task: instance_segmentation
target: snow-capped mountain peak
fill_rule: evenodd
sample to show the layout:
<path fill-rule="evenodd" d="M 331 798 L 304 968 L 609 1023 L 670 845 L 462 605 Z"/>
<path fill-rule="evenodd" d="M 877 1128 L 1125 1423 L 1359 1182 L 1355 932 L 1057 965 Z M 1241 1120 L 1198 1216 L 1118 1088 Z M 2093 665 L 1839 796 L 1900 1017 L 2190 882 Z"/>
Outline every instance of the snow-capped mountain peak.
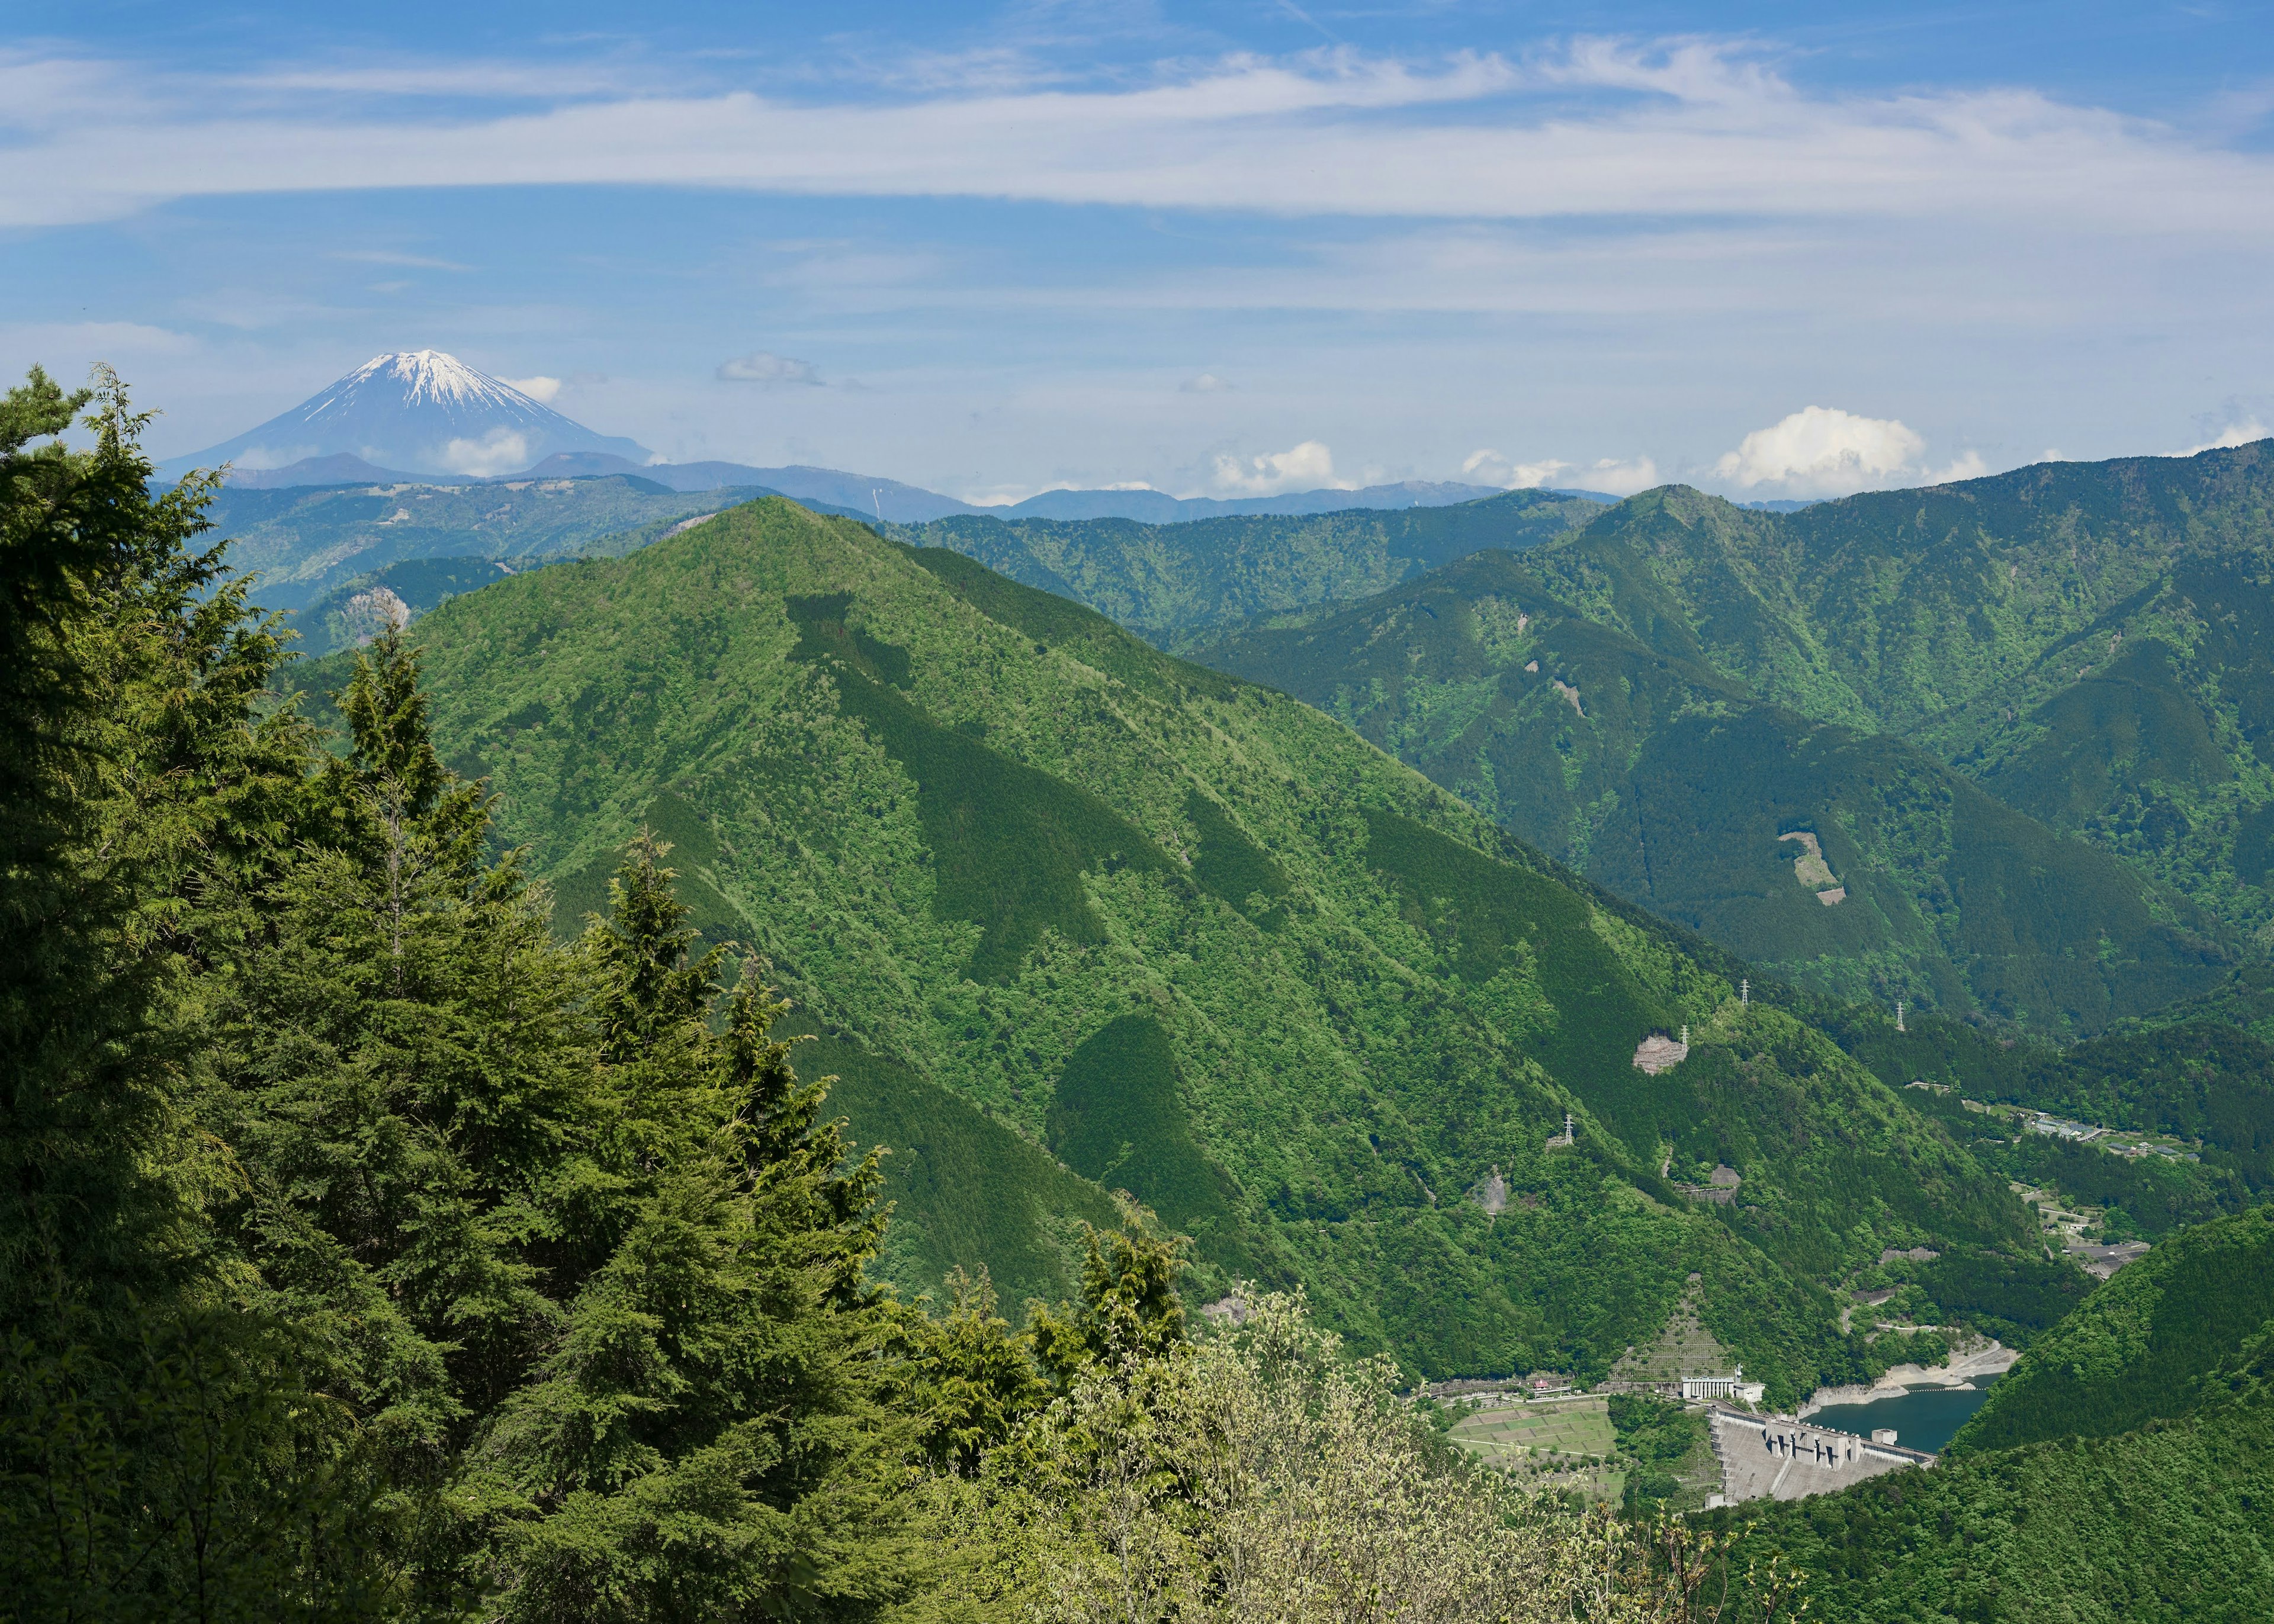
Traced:
<path fill-rule="evenodd" d="M 600 452 L 645 463 L 651 455 L 631 440 L 596 433 L 510 385 L 445 352 L 427 349 L 390 352 L 374 357 L 294 409 L 230 441 L 163 465 L 167 472 L 231 462 L 245 469 L 276 469 L 313 458 L 350 455 L 378 467 L 417 473 L 482 477 L 516 472 L 561 452 Z"/>
<path fill-rule="evenodd" d="M 397 389 L 405 403 L 430 402 L 463 408 L 486 402 L 511 409 L 542 409 L 541 403 L 516 388 L 442 351 L 423 350 L 393 352 L 374 357 L 312 401 L 308 407 L 320 411 L 321 403 L 374 382 Z"/>

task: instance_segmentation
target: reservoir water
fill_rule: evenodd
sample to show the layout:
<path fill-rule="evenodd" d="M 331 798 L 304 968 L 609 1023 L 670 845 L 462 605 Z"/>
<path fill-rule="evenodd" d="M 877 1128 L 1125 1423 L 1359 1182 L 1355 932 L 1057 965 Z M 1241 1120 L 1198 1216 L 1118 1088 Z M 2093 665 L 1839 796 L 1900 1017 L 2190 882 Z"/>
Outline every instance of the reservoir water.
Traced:
<path fill-rule="evenodd" d="M 1817 1410 L 1808 1417 L 1810 1423 L 1867 1437 L 1876 1429 L 1895 1428 L 1898 1444 L 1923 1451 L 1939 1452 L 1988 1398 L 1987 1385 L 1977 1387 L 1912 1387 L 1901 1395 L 1871 1402 L 1838 1405 Z"/>

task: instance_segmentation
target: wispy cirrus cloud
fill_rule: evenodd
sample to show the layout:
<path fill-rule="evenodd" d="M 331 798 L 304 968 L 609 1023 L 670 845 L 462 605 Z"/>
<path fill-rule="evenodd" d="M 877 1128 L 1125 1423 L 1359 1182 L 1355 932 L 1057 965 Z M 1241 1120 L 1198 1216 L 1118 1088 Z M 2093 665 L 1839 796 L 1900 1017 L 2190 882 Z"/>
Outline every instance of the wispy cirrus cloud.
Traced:
<path fill-rule="evenodd" d="M 473 267 L 463 263 L 434 257 L 384 250 L 343 250 L 332 252 L 328 257 L 342 261 L 409 268 L 432 269 L 453 272 L 468 272 Z"/>
<path fill-rule="evenodd" d="M 551 93 L 558 105 L 488 116 L 437 116 L 416 104 L 426 86 L 518 83 L 501 69 L 376 69 L 358 83 L 377 95 L 399 80 L 404 106 L 345 117 L 313 94 L 295 109 L 220 117 L 154 95 L 149 114 L 35 127 L 0 180 L 0 222 L 24 226 L 111 217 L 180 196 L 387 187 L 604 184 L 727 187 L 811 195 L 959 196 L 1280 214 L 1496 220 L 1645 216 L 1671 219 L 1941 217 L 2257 239 L 2274 228 L 2274 157 L 2208 145 L 2178 130 L 2014 89 L 1837 97 L 1802 93 L 1755 53 L 1709 41 L 1585 41 L 1521 62 L 1475 54 L 1419 64 L 1337 50 L 1290 58 L 1226 57 L 1133 87 L 1027 88 L 795 102 L 734 89 L 713 94 L 611 94 L 597 82 Z"/>

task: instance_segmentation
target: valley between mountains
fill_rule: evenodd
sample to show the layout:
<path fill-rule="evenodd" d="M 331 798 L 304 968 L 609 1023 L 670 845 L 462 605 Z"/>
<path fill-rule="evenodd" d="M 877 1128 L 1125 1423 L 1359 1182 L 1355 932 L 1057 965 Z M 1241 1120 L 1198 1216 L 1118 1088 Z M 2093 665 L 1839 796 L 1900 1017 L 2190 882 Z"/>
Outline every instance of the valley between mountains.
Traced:
<path fill-rule="evenodd" d="M 1063 1291 L 1076 1223 L 1108 1222 L 1123 1190 L 1197 1242 L 1192 1290 L 1204 1301 L 1243 1276 L 1304 1288 L 1337 1325 L 1425 1375 L 1564 1368 L 1595 1379 L 1667 1326 L 1696 1282 L 1703 1325 L 1781 1400 L 1901 1357 L 1840 1331 L 1828 1287 L 1888 1250 L 1923 1245 L 2037 1270 L 2032 1228 L 2001 1180 L 1794 1012 L 1738 998 L 1739 964 L 1546 862 L 1470 808 L 1307 705 L 1163 655 L 1091 612 L 988 572 L 951 550 L 902 546 L 863 526 L 768 498 L 615 560 L 561 564 L 451 598 L 418 624 L 439 745 L 457 769 L 489 778 L 501 833 L 556 883 L 562 923 L 599 906 L 623 844 L 645 825 L 666 835 L 705 932 L 761 951 L 795 1000 L 857 1139 L 886 1142 L 894 1217 L 883 1269 L 909 1291 L 935 1291 L 950 1267 L 986 1267 L 1008 1298 Z M 1743 1170 L 1738 1202 L 1702 1204 L 1675 1187 L 1722 1164 Z M 1632 1064 L 1644 1039 L 1688 1032 L 1688 1058 L 1653 1077 Z M 1490 1213 L 1474 1192 L 1496 1177 L 1506 1195 Z M 336 673 L 320 664 L 302 680 L 322 693 Z"/>

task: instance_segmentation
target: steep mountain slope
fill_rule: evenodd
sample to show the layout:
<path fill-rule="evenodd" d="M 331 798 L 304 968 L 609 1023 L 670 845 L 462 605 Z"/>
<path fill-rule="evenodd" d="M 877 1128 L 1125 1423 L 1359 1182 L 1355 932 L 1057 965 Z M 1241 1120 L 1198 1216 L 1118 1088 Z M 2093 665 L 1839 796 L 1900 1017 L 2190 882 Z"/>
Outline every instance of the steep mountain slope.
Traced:
<path fill-rule="evenodd" d="M 2190 457 L 2045 465 L 1931 490 L 1868 494 L 1785 515 L 1753 514 L 1679 488 L 1648 493 L 1605 515 L 1538 568 L 1559 596 L 1588 617 L 1661 650 L 1698 658 L 1762 697 L 1818 719 L 1901 735 L 2018 809 L 2109 850 L 2246 932 L 2274 921 L 2267 873 L 2274 860 L 2274 656 L 2267 643 L 2274 582 L 2274 440 Z"/>
<path fill-rule="evenodd" d="M 2274 1208 L 2261 1207 L 2186 1229 L 2120 1272 L 2022 1357 L 1953 1442 L 1953 1450 L 1992 1449 L 2072 1436 L 2109 1437 L 2155 1420 L 2178 1418 L 2219 1397 L 2236 1372 L 2274 1356 Z"/>
<path fill-rule="evenodd" d="M 1522 549 L 1562 535 L 1602 510 L 1592 499 L 1566 492 L 1518 491 L 1448 507 L 1338 511 L 1309 517 L 1235 516 L 1157 525 L 1118 519 L 1077 521 L 959 517 L 892 532 L 915 545 L 952 548 L 1027 584 L 1085 603 L 1163 647 L 1176 648 L 1254 616 L 1374 592 L 1435 566 L 1486 548 Z"/>
<path fill-rule="evenodd" d="M 1422 1372 L 1568 1368 L 1596 1373 L 1668 1322 L 1697 1272 L 1708 1328 L 1781 1395 L 1887 1357 L 1838 1335 L 1826 1283 L 1893 1244 L 2019 1255 L 2031 1237 L 2009 1193 L 1838 1048 L 1782 1011 L 1739 1008 L 1728 971 L 1708 951 L 1560 875 L 1469 809 L 1307 706 L 1165 658 L 1097 616 L 936 548 L 908 549 L 777 499 L 752 503 L 619 560 L 561 564 L 448 600 L 421 623 L 438 733 L 457 765 L 492 776 L 503 827 L 559 884 L 564 918 L 595 902 L 620 845 L 645 822 L 672 838 L 704 927 L 767 953 L 841 1074 L 856 1134 L 902 1138 L 889 1174 L 908 1240 L 892 1265 L 912 1289 L 958 1262 L 1046 1287 L 1070 1225 L 1124 1188 L 1198 1240 L 1198 1287 L 1213 1293 L 1238 1274 L 1304 1282 L 1337 1321 Z M 1643 1039 L 1689 1026 L 1689 1058 L 1654 1076 L 1631 1064 Z M 1723 1162 L 1741 1171 L 1741 1199 L 1717 1206 L 1675 1189 Z"/>
<path fill-rule="evenodd" d="M 1578 540 L 1531 553 L 1481 553 L 1355 605 L 1298 613 L 1232 635 L 1205 652 L 1207 663 L 1314 703 L 1589 877 L 1800 983 L 1837 995 L 1991 1014 L 2053 1032 L 2097 1029 L 2206 986 L 2223 958 L 2208 922 L 2108 854 L 2058 835 L 1898 738 L 1758 700 L 1743 679 L 1719 670 L 1685 619 L 1645 607 L 1648 586 L 1604 592 L 1600 560 L 1627 565 L 1626 543 L 1595 535 L 1608 516 Z M 1596 587 L 1599 619 L 1578 613 L 1565 597 L 1574 581 Z"/>
<path fill-rule="evenodd" d="M 292 409 L 240 435 L 161 467 L 168 477 L 233 462 L 269 469 L 341 453 L 381 468 L 442 474 L 489 475 L 522 469 L 555 452 L 599 452 L 645 461 L 649 454 L 629 438 L 596 433 L 506 383 L 445 353 L 430 350 L 383 353 Z"/>
<path fill-rule="evenodd" d="M 2120 1273 L 2027 1351 L 1931 1472 L 1879 1477 L 1841 1494 L 1723 1515 L 1740 1530 L 1737 1562 L 1781 1550 L 1809 1573 L 1817 1612 L 1855 1620 L 1979 1619 L 2105 1620 L 2256 1620 L 2274 1611 L 2274 1522 L 2265 1513 L 2274 1489 L 2274 1212 L 2263 1208 L 2191 1229 Z"/>

